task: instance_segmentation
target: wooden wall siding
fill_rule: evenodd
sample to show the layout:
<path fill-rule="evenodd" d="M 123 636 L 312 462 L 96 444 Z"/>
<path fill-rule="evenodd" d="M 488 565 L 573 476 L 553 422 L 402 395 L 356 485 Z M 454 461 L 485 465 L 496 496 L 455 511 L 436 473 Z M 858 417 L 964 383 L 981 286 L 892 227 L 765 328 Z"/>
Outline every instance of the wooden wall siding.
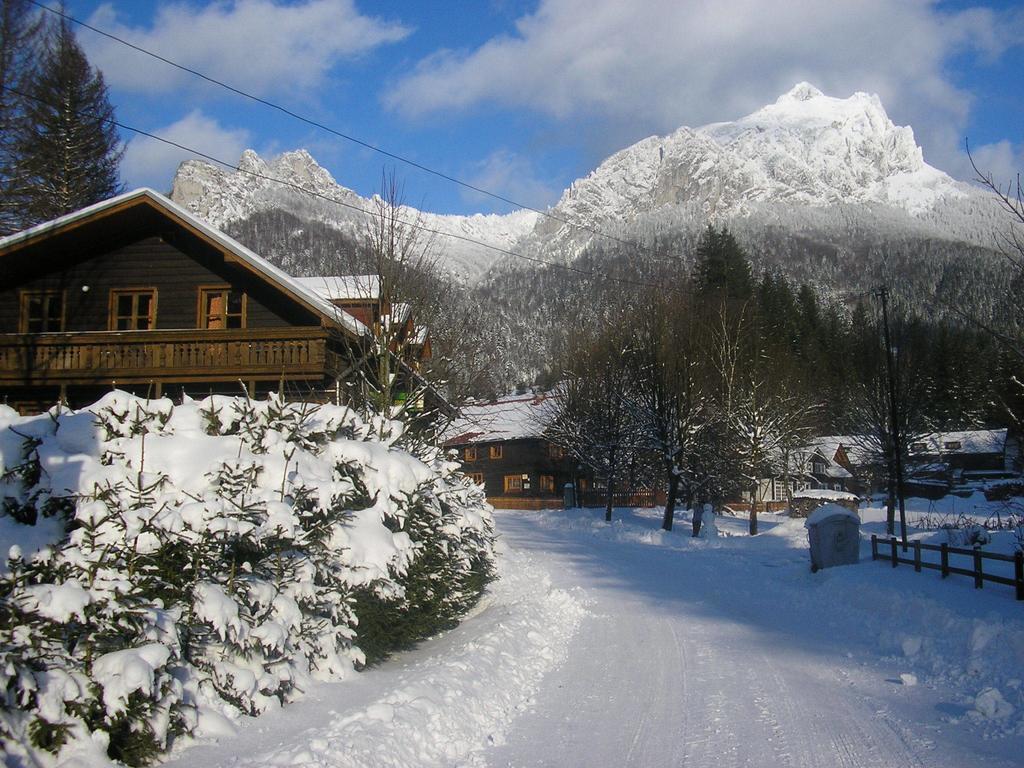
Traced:
<path fill-rule="evenodd" d="M 538 438 L 523 439 L 477 444 L 477 460 L 468 462 L 464 460 L 464 446 L 457 446 L 463 470 L 468 474 L 481 473 L 484 477 L 484 489 L 488 498 L 539 498 L 557 500 L 562 498 L 564 484 L 573 480 L 574 464 L 569 458 L 555 460 L 550 457 L 547 442 Z M 527 474 L 530 479 L 530 489 L 512 494 L 505 492 L 504 477 L 513 474 Z M 540 475 L 550 475 L 554 477 L 554 492 L 543 492 L 540 487 Z M 489 449 L 491 445 L 501 445 L 503 456 L 499 459 L 489 459 Z"/>
<path fill-rule="evenodd" d="M 50 242 L 33 248 L 33 259 L 5 257 L 3 261 L 7 277 L 0 288 L 0 333 L 17 333 L 19 329 L 19 290 L 66 290 L 65 327 L 66 331 L 96 331 L 108 329 L 109 293 L 112 288 L 157 288 L 156 329 L 196 328 L 198 321 L 198 286 L 227 284 L 247 292 L 247 323 L 249 328 L 321 325 L 318 317 L 239 265 L 225 262 L 221 254 L 187 233 L 171 232 L 162 237 L 149 236 L 107 251 L 96 252 L 86 244 L 72 254 L 53 252 Z"/>
<path fill-rule="evenodd" d="M 326 362 L 327 330 L 318 328 L 304 329 L 274 329 L 204 331 L 199 339 L 194 330 L 81 333 L 72 334 L 0 336 L 0 384 L 27 385 L 33 382 L 90 383 L 114 379 L 125 382 L 159 379 L 165 382 L 241 378 L 304 379 L 316 374 L 323 378 Z"/>

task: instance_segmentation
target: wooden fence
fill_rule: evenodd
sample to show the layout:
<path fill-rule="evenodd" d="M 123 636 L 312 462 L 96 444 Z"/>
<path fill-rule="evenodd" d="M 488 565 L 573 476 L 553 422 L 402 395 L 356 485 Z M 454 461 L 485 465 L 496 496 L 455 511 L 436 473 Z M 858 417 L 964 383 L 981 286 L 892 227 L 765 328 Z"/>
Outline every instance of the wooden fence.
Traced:
<path fill-rule="evenodd" d="M 614 507 L 654 507 L 656 502 L 654 490 L 633 490 L 632 491 L 614 492 L 612 496 Z M 589 489 L 581 492 L 581 507 L 605 507 L 607 502 L 607 492 L 602 489 Z"/>
<path fill-rule="evenodd" d="M 871 540 L 872 560 L 888 560 L 894 569 L 900 564 L 912 565 L 917 573 L 925 569 L 940 571 L 943 579 L 951 574 L 973 577 L 975 589 L 981 589 L 985 581 L 1007 585 L 1015 588 L 1017 600 L 1024 601 L 1024 553 L 1018 551 L 1013 555 L 985 552 L 978 548 L 971 549 L 952 547 L 944 543 L 940 545 L 924 544 L 919 541 L 910 542 L 908 546 L 912 551 L 913 557 L 900 556 L 901 545 L 895 536 L 885 541 L 872 534 Z M 987 560 L 1013 563 L 1014 571 L 1013 578 L 983 571 L 983 562 Z M 972 568 L 964 568 L 950 565 L 949 558 L 951 554 L 972 558 Z M 940 552 L 940 562 L 936 563 L 923 560 L 922 552 Z M 889 553 L 880 553 L 880 547 L 888 547 Z"/>

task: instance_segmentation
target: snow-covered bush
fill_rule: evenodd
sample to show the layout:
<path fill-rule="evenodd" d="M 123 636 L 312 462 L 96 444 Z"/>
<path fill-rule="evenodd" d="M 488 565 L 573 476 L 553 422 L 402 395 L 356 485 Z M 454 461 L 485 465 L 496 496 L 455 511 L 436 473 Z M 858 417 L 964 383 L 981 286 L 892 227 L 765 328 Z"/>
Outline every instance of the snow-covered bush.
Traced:
<path fill-rule="evenodd" d="M 204 712 L 256 714 L 294 697 L 311 678 L 332 679 L 451 624 L 472 605 L 491 576 L 492 523 L 483 493 L 440 451 L 406 434 L 401 423 L 361 417 L 343 407 L 217 397 L 175 406 L 168 400 L 146 401 L 115 391 L 86 409 L 18 418 L 8 410 L 0 414 L 0 496 L 4 514 L 30 525 L 41 516 L 64 516 L 67 537 L 37 552 L 8 552 L 8 573 L 0 578 L 0 730 L 7 753 L 67 755 L 87 744 L 131 765 L 148 762 L 178 734 L 200 730 Z"/>

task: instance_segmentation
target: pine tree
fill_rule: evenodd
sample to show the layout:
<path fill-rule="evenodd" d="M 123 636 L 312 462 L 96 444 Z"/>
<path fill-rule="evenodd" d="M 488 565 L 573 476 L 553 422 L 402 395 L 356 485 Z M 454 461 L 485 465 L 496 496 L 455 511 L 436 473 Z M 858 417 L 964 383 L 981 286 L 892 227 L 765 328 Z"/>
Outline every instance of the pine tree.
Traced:
<path fill-rule="evenodd" d="M 14 133 L 14 150 L 20 184 L 15 196 L 21 228 L 69 213 L 118 193 L 122 189 L 118 177 L 118 167 L 123 151 L 113 121 L 114 111 L 101 73 L 91 67 L 65 20 L 49 30 L 38 66 L 27 80 L 23 119 L 19 120 Z"/>
<path fill-rule="evenodd" d="M 697 246 L 696 283 L 698 294 L 705 296 L 713 295 L 729 300 L 746 300 L 751 296 L 754 286 L 753 275 L 748 257 L 745 251 L 732 234 L 726 229 L 719 230 L 709 225 L 703 234 Z"/>
<path fill-rule="evenodd" d="M 21 95 L 35 64 L 35 52 L 42 21 L 27 0 L 4 0 L 0 5 L 0 236 L 18 230 L 20 220 L 15 203 L 20 186 L 15 159 L 14 145 L 15 127 L 24 117 L 24 99 Z"/>

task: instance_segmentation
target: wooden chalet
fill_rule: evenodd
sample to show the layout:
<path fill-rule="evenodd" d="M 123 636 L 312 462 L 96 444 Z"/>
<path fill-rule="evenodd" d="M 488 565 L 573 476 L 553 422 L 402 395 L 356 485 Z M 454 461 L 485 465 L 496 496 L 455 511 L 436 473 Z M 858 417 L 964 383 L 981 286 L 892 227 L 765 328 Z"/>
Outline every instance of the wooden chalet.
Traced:
<path fill-rule="evenodd" d="M 579 481 L 577 464 L 559 447 L 544 437 L 545 424 L 554 404 L 547 396 L 532 394 L 470 405 L 463 408 L 461 416 L 448 431 L 445 446 L 457 450 L 465 472 L 484 488 L 489 502 L 498 509 L 537 509 L 563 507 L 564 486 Z"/>
<path fill-rule="evenodd" d="M 155 191 L 141 188 L 0 240 L 0 261 L 4 277 L 0 290 L 0 400 L 27 412 L 43 410 L 62 398 L 74 407 L 86 404 L 114 386 L 143 395 L 241 393 L 243 386 L 252 395 L 281 390 L 292 396 L 316 399 L 346 398 L 355 360 L 364 359 L 370 331 L 359 319 Z"/>

